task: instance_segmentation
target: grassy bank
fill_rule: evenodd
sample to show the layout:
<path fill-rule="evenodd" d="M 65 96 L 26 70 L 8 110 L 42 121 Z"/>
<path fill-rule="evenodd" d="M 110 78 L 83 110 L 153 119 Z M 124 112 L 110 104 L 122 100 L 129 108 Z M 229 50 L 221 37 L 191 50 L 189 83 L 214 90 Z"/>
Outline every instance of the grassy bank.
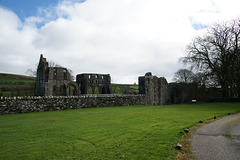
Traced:
<path fill-rule="evenodd" d="M 119 107 L 89 108 L 85 109 L 57 111 L 34 113 L 6 115 L 0 116 L 0 159 L 175 159 L 177 152 L 175 147 L 183 133 L 183 129 L 191 127 L 200 120 L 204 120 L 229 113 L 240 111 L 240 103 L 207 103 L 205 104 L 177 105 L 159 106 L 135 106 Z"/>
<path fill-rule="evenodd" d="M 17 75 L 0 73 L 0 96 L 8 97 L 9 96 L 33 96 L 34 93 L 35 79 L 34 77 L 30 77 L 21 75 Z"/>
<path fill-rule="evenodd" d="M 112 83 L 111 85 L 112 89 L 112 93 L 115 94 L 123 94 L 127 93 L 125 94 L 134 93 L 138 93 L 138 85 L 134 84 L 136 85 L 132 84 L 133 85 L 129 84 L 116 84 Z"/>

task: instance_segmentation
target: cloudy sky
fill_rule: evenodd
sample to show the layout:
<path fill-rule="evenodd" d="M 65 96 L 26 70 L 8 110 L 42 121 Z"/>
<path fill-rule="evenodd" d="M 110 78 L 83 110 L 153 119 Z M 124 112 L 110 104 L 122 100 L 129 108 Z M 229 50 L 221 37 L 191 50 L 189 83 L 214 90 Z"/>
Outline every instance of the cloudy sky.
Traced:
<path fill-rule="evenodd" d="M 213 23 L 240 17 L 240 0 L 234 0 L 147 0 L 51 0 L 0 0 L 0 73 L 24 74 L 28 68 L 34 69 L 39 60 L 40 54 L 43 54 L 47 59 L 70 69 L 74 72 L 74 75 L 82 73 L 109 73 L 112 78 L 112 82 L 119 83 L 137 83 L 138 76 L 142 75 L 150 71 L 159 77 L 166 77 L 169 82 L 171 81 L 174 73 L 179 69 L 185 67 L 178 63 L 178 59 L 185 55 L 185 47 L 195 36 L 203 34 L 207 27 Z"/>

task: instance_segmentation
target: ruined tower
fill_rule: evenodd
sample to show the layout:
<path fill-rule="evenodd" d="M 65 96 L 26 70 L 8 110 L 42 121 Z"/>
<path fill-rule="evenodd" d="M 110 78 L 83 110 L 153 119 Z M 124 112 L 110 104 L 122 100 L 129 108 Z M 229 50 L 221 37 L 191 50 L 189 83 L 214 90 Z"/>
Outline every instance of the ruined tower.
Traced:
<path fill-rule="evenodd" d="M 141 94 L 145 94 L 146 97 L 145 102 L 146 105 L 163 105 L 170 104 L 170 100 L 168 84 L 165 78 L 163 77 L 157 78 L 159 77 L 154 76 L 149 72 L 144 75 L 146 76 L 139 77 L 139 93 Z"/>
<path fill-rule="evenodd" d="M 36 96 L 45 96 L 45 83 L 47 75 L 46 75 L 48 68 L 48 62 L 46 61 L 46 57 L 45 59 L 41 53 L 40 58 L 37 70 L 37 74 L 35 88 L 35 92 L 34 92 Z"/>
<path fill-rule="evenodd" d="M 76 95 L 80 94 L 79 86 L 71 80 L 71 75 L 67 69 L 68 68 L 58 67 L 49 67 L 48 63 L 45 58 L 41 54 L 37 70 L 37 75 L 35 89 L 35 95 L 38 96 L 63 96 Z"/>

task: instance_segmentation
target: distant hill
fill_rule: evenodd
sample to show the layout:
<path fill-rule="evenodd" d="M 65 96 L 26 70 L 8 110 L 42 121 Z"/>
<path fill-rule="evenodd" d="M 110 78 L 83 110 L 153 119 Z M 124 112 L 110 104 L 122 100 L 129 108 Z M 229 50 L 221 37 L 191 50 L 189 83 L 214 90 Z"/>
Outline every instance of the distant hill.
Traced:
<path fill-rule="evenodd" d="M 21 75 L 8 74 L 4 73 L 0 73 L 0 96 L 8 97 L 9 96 L 33 96 L 34 94 L 34 90 L 35 82 L 36 78 L 34 77 L 25 76 Z"/>
<path fill-rule="evenodd" d="M 138 94 L 138 85 L 130 84 L 111 84 L 113 94 Z"/>

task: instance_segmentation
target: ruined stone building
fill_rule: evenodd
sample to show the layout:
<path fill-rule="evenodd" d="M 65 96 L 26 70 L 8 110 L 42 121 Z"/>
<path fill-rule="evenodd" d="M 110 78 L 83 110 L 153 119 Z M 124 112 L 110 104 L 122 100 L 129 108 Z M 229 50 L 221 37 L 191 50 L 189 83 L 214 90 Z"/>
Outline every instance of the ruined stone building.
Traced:
<path fill-rule="evenodd" d="M 149 72 L 143 76 L 139 77 L 139 93 L 145 95 L 145 104 L 148 105 L 157 105 L 176 104 L 190 102 L 193 97 L 194 99 L 194 92 L 191 91 L 191 87 L 189 84 L 169 83 L 168 83 L 164 77 L 157 78 L 159 77 L 153 75 Z"/>
<path fill-rule="evenodd" d="M 78 74 L 76 80 L 78 85 L 81 86 L 80 89 L 82 94 L 111 94 L 111 78 L 109 74 Z"/>
<path fill-rule="evenodd" d="M 50 67 L 46 59 L 41 54 L 40 58 L 37 71 L 37 76 L 35 88 L 35 96 L 66 96 L 86 94 L 112 94 L 111 83 L 111 78 L 109 74 L 96 74 L 90 73 L 78 74 L 76 77 L 76 82 L 72 81 L 71 77 L 72 77 L 67 68 L 59 67 Z M 139 82 L 139 94 L 145 95 L 145 105 L 161 105 L 181 103 L 189 101 L 190 94 L 188 86 L 182 84 L 168 83 L 164 77 L 160 77 L 154 76 L 149 72 L 144 75 L 138 78 Z"/>
<path fill-rule="evenodd" d="M 159 77 L 154 76 L 149 72 L 143 76 L 139 77 L 139 94 L 145 94 L 146 98 L 145 96 L 146 105 L 163 105 L 170 104 L 170 97 L 168 84 L 165 78 L 163 77 L 157 78 Z"/>
<path fill-rule="evenodd" d="M 71 75 L 68 70 L 67 68 L 59 67 L 49 67 L 49 65 L 46 59 L 41 54 L 37 70 L 37 76 L 35 88 L 35 95 L 38 96 L 68 96 L 72 95 L 89 94 L 110 94 L 111 92 L 111 78 L 109 74 L 81 74 L 77 75 L 77 82 L 72 81 L 71 79 Z"/>
<path fill-rule="evenodd" d="M 62 96 L 77 95 L 81 93 L 77 84 L 71 80 L 71 75 L 67 69 L 68 68 L 58 67 L 49 67 L 48 63 L 45 58 L 41 54 L 37 70 L 37 76 L 35 88 L 35 95 L 38 96 Z"/>

